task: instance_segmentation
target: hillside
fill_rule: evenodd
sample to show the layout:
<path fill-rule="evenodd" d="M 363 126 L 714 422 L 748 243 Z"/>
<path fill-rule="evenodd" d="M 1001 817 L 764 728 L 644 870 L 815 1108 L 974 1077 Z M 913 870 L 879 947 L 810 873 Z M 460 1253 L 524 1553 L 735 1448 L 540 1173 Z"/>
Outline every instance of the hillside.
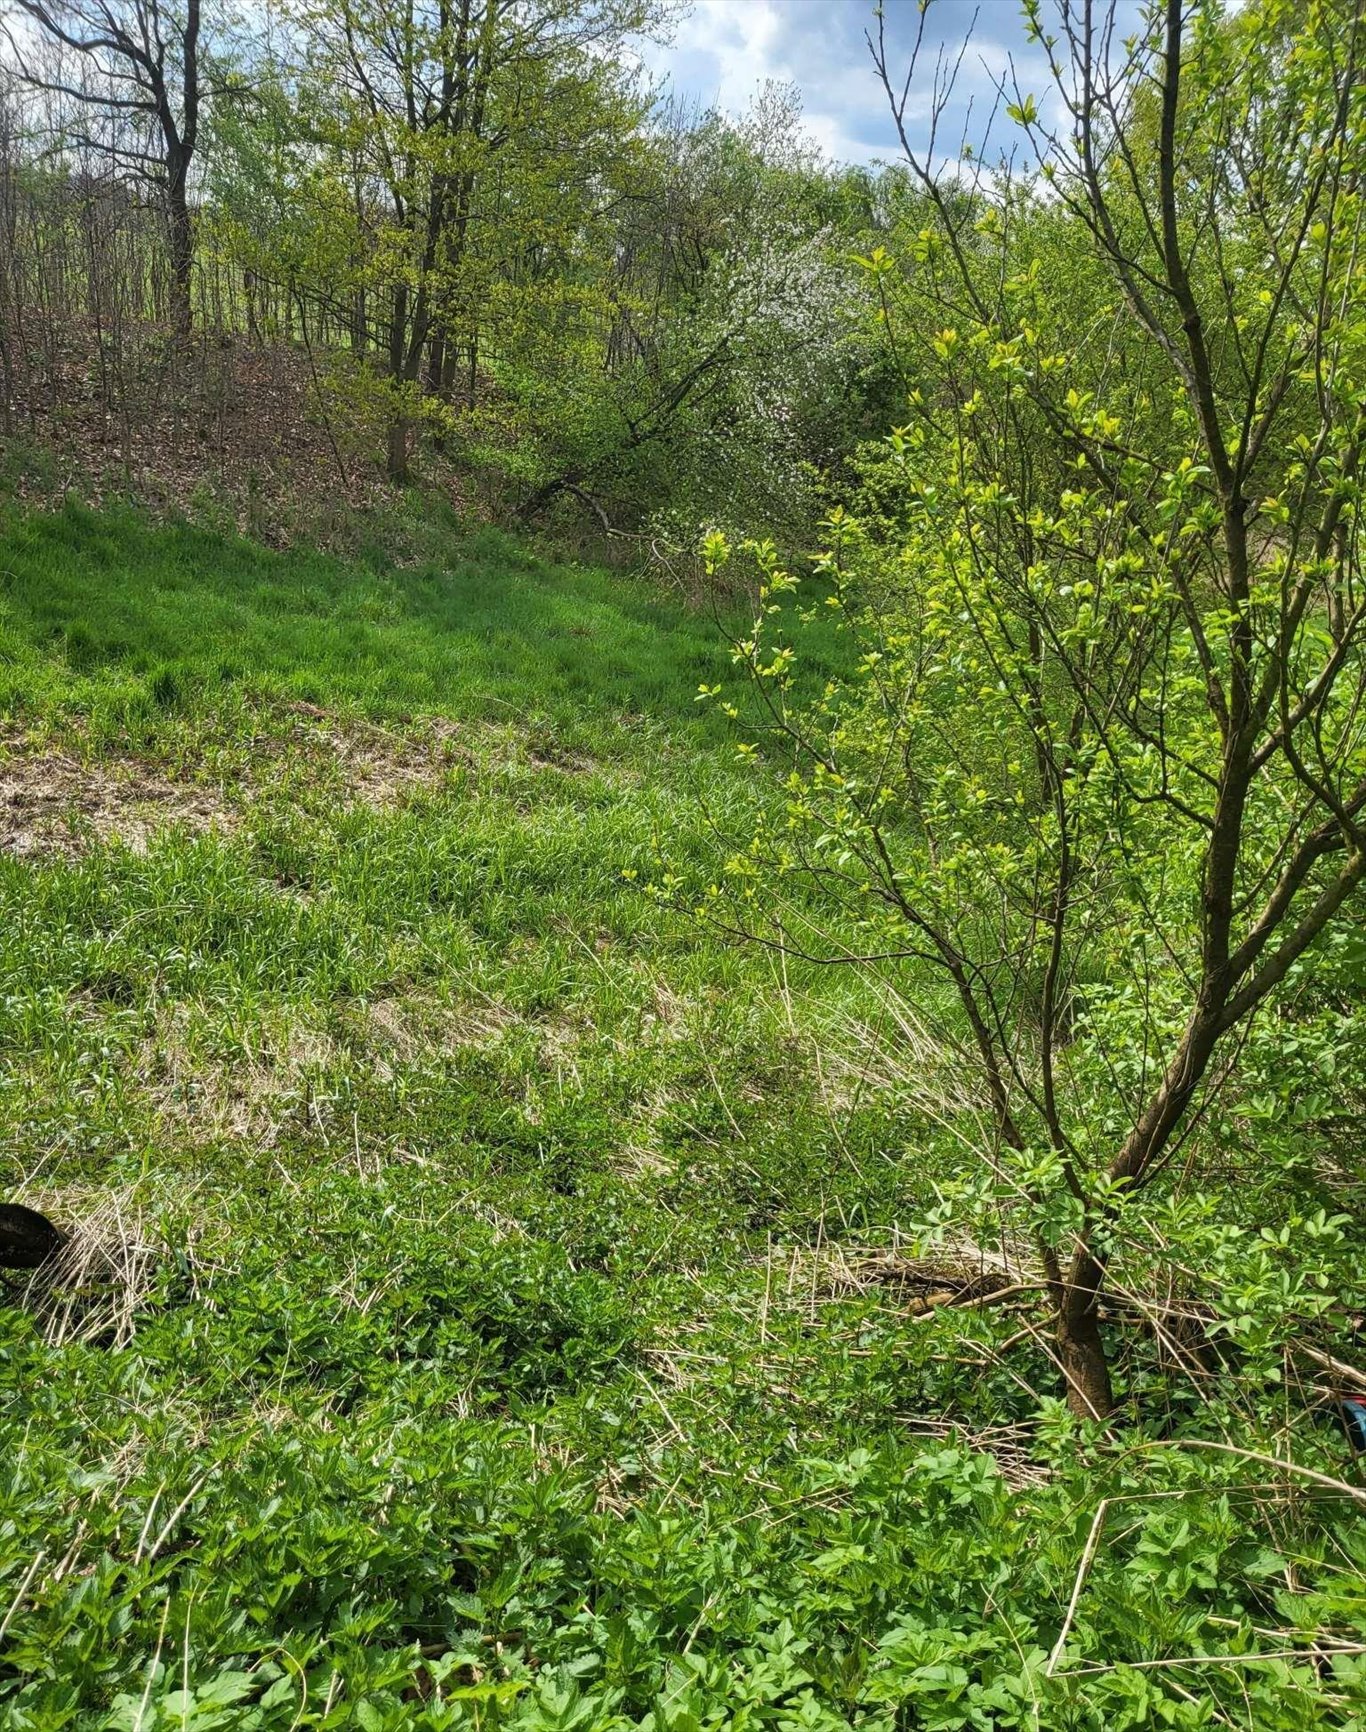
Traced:
<path fill-rule="evenodd" d="M 1019 0 L 978 7 L 843 0 L 397 0 L 0 0 L 0 1732 L 1366 1732 L 1366 9 L 1359 0 Z"/>
<path fill-rule="evenodd" d="M 966 1726 L 1315 1725 L 1360 1699 L 1362 1530 L 1340 1498 L 1303 1506 L 1236 1456 L 1161 1450 L 1161 1426 L 1106 1456 L 1075 1450 L 1045 1351 L 1001 1348 L 998 1311 L 945 1308 L 974 1270 L 905 1241 L 954 1163 L 925 1100 L 924 1055 L 875 982 L 742 945 L 643 894 L 661 853 L 709 872 L 729 813 L 754 802 L 723 723 L 698 718 L 697 683 L 731 677 L 716 626 L 624 578 L 542 563 L 496 536 L 458 547 L 445 568 L 356 567 L 79 508 L 5 523 L 1 1126 L 7 1191 L 74 1230 L 68 1261 L 1 1306 L 0 1720 L 8 1728 L 476 1728 Z M 1101 1550 L 1087 1543 L 1099 1499 L 1133 1500 Z M 1212 1697 L 1190 1687 L 1210 1649 L 1228 1657 Z"/>

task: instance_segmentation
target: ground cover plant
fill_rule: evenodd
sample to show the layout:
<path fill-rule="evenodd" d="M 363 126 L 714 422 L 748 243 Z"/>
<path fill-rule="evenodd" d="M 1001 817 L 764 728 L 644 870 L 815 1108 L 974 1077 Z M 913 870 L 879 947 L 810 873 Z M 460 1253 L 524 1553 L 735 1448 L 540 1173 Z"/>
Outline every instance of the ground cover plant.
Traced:
<path fill-rule="evenodd" d="M 13 1728 L 396 1726 L 1070 1726 L 1351 1724 L 1361 1711 L 1361 1535 L 1339 1432 L 1301 1388 L 1256 1443 L 1324 1477 L 1178 1446 L 1181 1433 L 1239 1442 L 1238 1411 L 1138 1399 L 1123 1431 L 1085 1441 L 1064 1414 L 1046 1352 L 999 1346 L 1025 1313 L 926 1305 L 947 1279 L 908 1242 L 958 1153 L 872 983 L 739 945 L 639 893 L 662 849 L 718 870 L 716 835 L 750 800 L 730 743 L 692 701 L 699 656 L 725 681 L 726 649 L 709 622 L 592 571 L 552 568 L 487 539 L 436 572 L 297 562 L 201 531 L 73 511 L 8 521 L 4 628 L 10 718 L 2 780 L 22 795 L 44 753 L 92 774 L 137 761 L 93 825 L 79 813 L 2 859 L 5 1188 L 74 1227 L 80 1265 L 0 1307 L 4 1494 L 0 1531 L 0 1716 Z M 132 828 L 138 785 L 212 792 L 197 816 L 165 803 Z M 557 620 L 594 624 L 583 659 L 560 665 Z"/>
<path fill-rule="evenodd" d="M 654 101 L 634 55 L 676 12 L 666 0 L 388 0 L 288 6 L 281 26 L 194 0 L 0 1 L 0 1731 L 468 1727 L 474 1732 L 1366 1726 L 1366 1282 L 1362 1273 L 1366 827 L 1366 612 L 1358 521 L 1366 412 L 1362 255 L 1366 23 L 1350 0 L 1027 5 L 983 148 L 943 157 L 957 59 L 918 7 L 870 19 L 868 76 L 903 146 L 900 166 L 840 169 L 802 138 L 795 97 L 770 88 L 741 119 Z"/>

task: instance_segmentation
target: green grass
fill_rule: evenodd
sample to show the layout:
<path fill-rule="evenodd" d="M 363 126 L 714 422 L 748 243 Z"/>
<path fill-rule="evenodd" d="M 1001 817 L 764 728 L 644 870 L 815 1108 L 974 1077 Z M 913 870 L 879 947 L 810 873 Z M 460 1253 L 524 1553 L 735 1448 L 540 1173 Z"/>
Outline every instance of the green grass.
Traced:
<path fill-rule="evenodd" d="M 0 517 L 0 706 L 25 710 L 43 702 L 129 718 L 143 705 L 212 701 L 216 688 L 237 688 L 388 717 L 423 711 L 470 720 L 546 720 L 574 732 L 587 719 L 648 717 L 691 735 L 706 729 L 693 701 L 699 682 L 716 680 L 725 663 L 716 626 L 707 616 L 672 605 L 645 579 L 630 580 L 585 567 L 548 566 L 493 530 L 459 543 L 444 566 L 352 565 L 323 554 L 281 554 L 184 524 L 156 524 L 130 511 L 100 515 L 74 504 L 58 515 Z"/>
<path fill-rule="evenodd" d="M 867 984 L 735 946 L 639 893 L 660 845 L 705 872 L 720 846 L 704 819 L 756 798 L 692 694 L 727 668 L 715 627 L 627 578 L 544 565 L 495 537 L 454 548 L 448 568 L 413 572 L 271 553 L 197 531 L 75 511 L 6 522 L 2 680 L 14 725 L 150 777 L 218 785 L 223 824 L 203 835 L 168 822 L 141 851 L 108 839 L 69 857 L 0 858 L 0 1117 L 5 1183 L 133 1265 L 91 1276 L 67 1312 L 0 1304 L 0 1727 L 29 1729 L 598 1728 L 1084 1727 L 1360 1725 L 1363 1672 L 1353 1655 L 1166 1669 L 1174 1658 L 1279 1649 L 1287 1623 L 1361 1641 L 1363 1539 L 1336 1506 L 1259 1505 L 1240 1462 L 1084 1449 L 1017 1381 L 1049 1387 L 1047 1360 L 1027 1346 L 994 1363 L 991 1317 L 913 1321 L 895 1288 L 842 1289 L 829 1268 L 921 1216 L 952 1162 L 896 1087 L 858 1079 L 854 1027 L 878 1016 Z M 344 749 L 382 722 L 387 751 L 425 740 L 443 717 L 460 749 L 392 801 L 348 798 Z M 1099 1498 L 1136 1498 L 1095 1558 L 1058 1677 L 1046 1673 Z M 972 1442 L 1011 1422 L 1028 1469 L 1009 1479 Z"/>

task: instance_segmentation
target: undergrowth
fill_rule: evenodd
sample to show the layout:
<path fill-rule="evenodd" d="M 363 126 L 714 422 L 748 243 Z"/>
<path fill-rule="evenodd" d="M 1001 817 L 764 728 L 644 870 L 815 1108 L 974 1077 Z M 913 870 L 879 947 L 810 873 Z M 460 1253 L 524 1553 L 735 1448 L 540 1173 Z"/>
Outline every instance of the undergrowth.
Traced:
<path fill-rule="evenodd" d="M 218 788 L 223 822 L 0 861 L 0 1104 L 6 1193 L 139 1246 L 120 1314 L 10 1294 L 0 1317 L 0 1726 L 19 1729 L 616 1728 L 1300 1727 L 1366 1724 L 1366 1540 L 1354 1505 L 1234 1455 L 1189 1450 L 1169 1411 L 1113 1440 L 1079 1432 L 1056 1405 L 1047 1358 L 1027 1343 L 1002 1358 L 993 1313 L 917 1314 L 894 1284 L 836 1280 L 833 1260 L 901 1246 L 957 1155 L 916 1090 L 858 1056 L 882 1012 L 866 983 L 732 944 L 637 893 L 661 842 L 704 872 L 719 846 L 709 823 L 746 798 L 722 727 L 698 717 L 692 694 L 728 666 L 715 625 L 618 576 L 545 565 L 491 536 L 424 570 L 271 553 L 203 531 L 77 511 L 6 520 L 0 670 L 13 762 L 54 750 Z M 456 747 L 384 797 L 360 799 L 318 744 L 370 726 L 400 745 L 442 726 Z M 1299 1453 L 1341 1473 L 1342 1442 L 1309 1417 Z"/>

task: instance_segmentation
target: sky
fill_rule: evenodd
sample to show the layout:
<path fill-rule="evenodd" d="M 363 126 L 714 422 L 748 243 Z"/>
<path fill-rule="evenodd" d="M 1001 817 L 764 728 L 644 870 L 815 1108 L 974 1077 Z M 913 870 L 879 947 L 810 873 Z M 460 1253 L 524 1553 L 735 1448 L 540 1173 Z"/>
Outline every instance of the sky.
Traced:
<path fill-rule="evenodd" d="M 746 110 L 755 91 L 768 79 L 793 84 L 801 91 L 805 130 L 827 155 L 839 161 L 866 163 L 892 157 L 900 151 L 886 100 L 871 62 L 864 32 L 875 29 L 873 0 L 695 0 L 691 12 L 677 25 L 672 45 L 648 49 L 646 63 L 681 96 L 737 114 Z M 996 98 L 995 85 L 1014 63 L 1023 90 L 1042 94 L 1047 75 L 1037 50 L 1026 43 L 1019 0 L 932 0 L 927 16 L 925 43 L 907 111 L 907 135 L 918 150 L 927 148 L 936 48 L 949 44 L 955 56 L 968 29 L 972 37 L 958 75 L 952 108 L 935 141 L 936 156 L 956 156 L 966 120 L 971 141 L 978 144 Z M 890 61 L 904 77 L 919 21 L 918 0 L 883 0 Z"/>

